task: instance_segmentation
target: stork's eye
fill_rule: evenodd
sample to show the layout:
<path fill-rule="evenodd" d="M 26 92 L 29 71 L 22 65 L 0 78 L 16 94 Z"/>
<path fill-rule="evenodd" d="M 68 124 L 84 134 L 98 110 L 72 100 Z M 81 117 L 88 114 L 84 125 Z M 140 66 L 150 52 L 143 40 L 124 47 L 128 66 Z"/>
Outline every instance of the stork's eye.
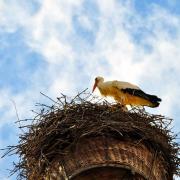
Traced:
<path fill-rule="evenodd" d="M 95 81 L 99 80 L 97 79 L 99 78 L 95 78 Z"/>

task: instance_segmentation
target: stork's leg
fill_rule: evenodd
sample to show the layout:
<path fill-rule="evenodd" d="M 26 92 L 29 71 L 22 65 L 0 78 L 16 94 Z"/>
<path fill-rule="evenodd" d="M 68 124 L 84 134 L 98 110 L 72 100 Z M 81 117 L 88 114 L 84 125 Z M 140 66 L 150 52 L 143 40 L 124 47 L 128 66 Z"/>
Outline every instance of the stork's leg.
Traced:
<path fill-rule="evenodd" d="M 124 111 L 128 111 L 128 110 L 124 102 L 125 99 L 123 97 L 119 97 L 115 99 L 117 103 L 118 106 Z"/>
<path fill-rule="evenodd" d="M 128 111 L 128 107 L 127 109 L 126 105 L 121 104 L 121 108 L 122 110 L 127 112 Z"/>
<path fill-rule="evenodd" d="M 121 97 L 121 109 L 124 111 L 128 111 L 128 110 L 125 104 L 125 97 L 123 97 L 125 96 Z"/>
<path fill-rule="evenodd" d="M 119 102 L 118 101 L 118 105 L 122 110 L 127 112 L 128 110 L 127 106 L 126 105 Z"/>

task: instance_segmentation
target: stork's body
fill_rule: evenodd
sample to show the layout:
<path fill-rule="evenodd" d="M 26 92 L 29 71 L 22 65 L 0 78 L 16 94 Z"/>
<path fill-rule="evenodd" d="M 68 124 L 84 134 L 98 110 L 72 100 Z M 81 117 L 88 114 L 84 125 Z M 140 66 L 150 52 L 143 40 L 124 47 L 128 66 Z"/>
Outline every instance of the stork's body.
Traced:
<path fill-rule="evenodd" d="M 95 80 L 95 82 L 93 90 L 94 91 L 97 86 L 100 92 L 103 96 L 110 96 L 114 98 L 115 100 L 123 105 L 144 106 L 155 107 L 159 106 L 159 101 L 160 103 L 161 99 L 154 95 L 151 95 L 147 94 L 144 92 L 137 86 L 127 82 L 119 81 L 108 81 L 104 82 L 104 79 L 101 77 L 97 77 Z"/>

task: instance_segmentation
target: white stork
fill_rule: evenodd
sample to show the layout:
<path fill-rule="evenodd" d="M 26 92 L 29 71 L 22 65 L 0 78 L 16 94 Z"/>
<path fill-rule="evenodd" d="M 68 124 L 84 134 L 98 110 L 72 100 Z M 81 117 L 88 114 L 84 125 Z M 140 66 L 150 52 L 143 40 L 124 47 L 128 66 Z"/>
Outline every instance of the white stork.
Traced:
<path fill-rule="evenodd" d="M 158 107 L 160 103 L 161 99 L 159 98 L 155 95 L 151 95 L 144 92 L 137 86 L 127 82 L 119 81 L 116 80 L 112 81 L 108 81 L 104 82 L 104 78 L 102 77 L 96 77 L 92 92 L 94 92 L 94 91 L 97 86 L 102 96 L 110 96 L 112 97 L 123 106 L 130 105 L 137 106 L 141 106 Z"/>

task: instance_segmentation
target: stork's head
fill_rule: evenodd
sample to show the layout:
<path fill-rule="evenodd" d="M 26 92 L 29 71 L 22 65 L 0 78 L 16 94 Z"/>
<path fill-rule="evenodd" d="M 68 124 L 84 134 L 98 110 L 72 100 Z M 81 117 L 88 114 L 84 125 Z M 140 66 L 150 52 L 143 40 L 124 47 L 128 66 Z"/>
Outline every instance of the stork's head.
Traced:
<path fill-rule="evenodd" d="M 99 85 L 98 84 L 104 81 L 104 78 L 99 76 L 95 78 L 95 81 L 92 92 L 94 92 L 95 88 Z"/>

